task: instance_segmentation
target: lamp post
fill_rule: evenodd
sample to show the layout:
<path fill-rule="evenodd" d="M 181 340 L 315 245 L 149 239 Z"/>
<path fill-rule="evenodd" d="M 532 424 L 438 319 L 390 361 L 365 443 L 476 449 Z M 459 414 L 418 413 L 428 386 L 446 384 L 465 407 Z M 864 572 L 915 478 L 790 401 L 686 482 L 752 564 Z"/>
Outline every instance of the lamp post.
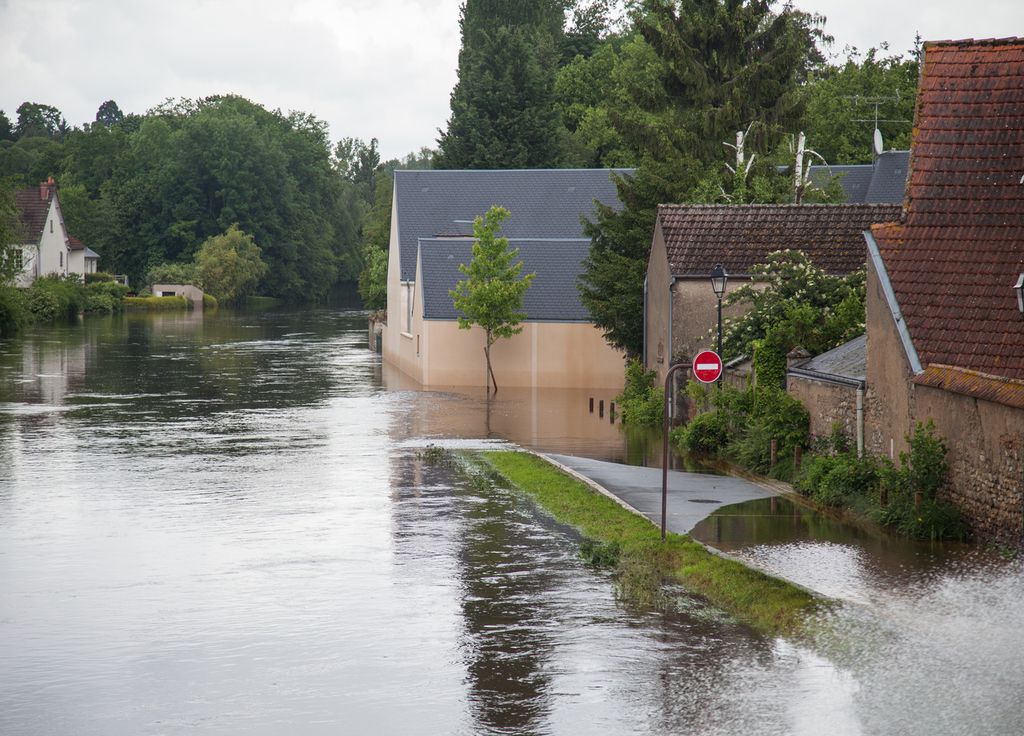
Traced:
<path fill-rule="evenodd" d="M 1018 308 L 1023 317 L 1024 315 L 1024 273 L 1021 273 L 1016 283 L 1013 287 L 1016 293 Z"/>
<path fill-rule="evenodd" d="M 718 322 L 717 329 L 717 352 L 720 358 L 722 355 L 722 301 L 726 291 L 728 279 L 728 275 L 721 263 L 715 265 L 710 275 L 712 288 L 718 300 L 717 311 Z M 719 390 L 722 386 L 722 376 L 720 376 L 717 383 Z"/>

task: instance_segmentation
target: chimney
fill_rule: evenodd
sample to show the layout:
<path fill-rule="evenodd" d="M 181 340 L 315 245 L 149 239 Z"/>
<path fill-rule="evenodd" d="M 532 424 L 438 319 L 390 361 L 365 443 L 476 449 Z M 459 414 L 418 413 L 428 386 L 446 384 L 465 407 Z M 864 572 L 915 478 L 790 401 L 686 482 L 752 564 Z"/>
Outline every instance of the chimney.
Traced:
<path fill-rule="evenodd" d="M 41 182 L 39 190 L 41 201 L 45 202 L 49 202 L 56 188 L 56 183 L 51 175 L 45 182 Z"/>

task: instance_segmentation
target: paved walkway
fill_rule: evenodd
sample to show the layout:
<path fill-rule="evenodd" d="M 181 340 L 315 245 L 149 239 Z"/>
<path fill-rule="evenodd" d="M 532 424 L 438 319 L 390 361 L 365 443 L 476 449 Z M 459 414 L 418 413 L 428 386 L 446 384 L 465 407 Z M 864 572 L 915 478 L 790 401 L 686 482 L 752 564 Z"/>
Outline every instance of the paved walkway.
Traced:
<path fill-rule="evenodd" d="M 778 495 L 762 487 L 740 478 L 675 471 L 670 471 L 668 477 L 668 515 L 667 526 L 669 531 L 685 534 L 690 532 L 696 524 L 722 506 Z M 593 481 L 646 516 L 660 526 L 661 520 L 661 500 L 662 472 L 660 468 L 646 468 L 564 455 L 546 454 L 549 459 Z"/>

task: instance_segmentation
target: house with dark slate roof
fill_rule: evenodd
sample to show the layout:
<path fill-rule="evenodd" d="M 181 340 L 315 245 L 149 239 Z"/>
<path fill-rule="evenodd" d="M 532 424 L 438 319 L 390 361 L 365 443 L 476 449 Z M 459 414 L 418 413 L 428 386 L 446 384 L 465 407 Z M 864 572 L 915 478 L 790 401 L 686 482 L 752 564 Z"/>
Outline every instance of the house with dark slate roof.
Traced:
<path fill-rule="evenodd" d="M 837 178 L 845 196 L 845 203 L 901 204 L 904 197 L 908 173 L 909 151 L 882 151 L 872 164 L 838 165 L 811 165 L 808 175 L 813 185 L 820 188 L 827 188 L 832 178 Z"/>
<path fill-rule="evenodd" d="M 899 205 L 855 204 L 751 205 L 659 205 L 645 283 L 644 363 L 663 380 L 671 363 L 692 358 L 699 350 L 712 346 L 707 334 L 717 323 L 717 302 L 708 277 L 716 264 L 722 264 L 729 276 L 729 292 L 751 281 L 751 268 L 765 261 L 771 252 L 789 249 L 803 251 L 815 265 L 833 275 L 845 275 L 864 267 L 866 255 L 862 232 L 874 223 L 900 216 Z M 725 308 L 726 320 L 740 315 L 741 304 Z"/>
<path fill-rule="evenodd" d="M 902 216 L 865 232 L 869 254 L 867 294 L 867 416 L 869 449 L 893 457 L 908 447 L 905 438 L 917 421 L 933 420 L 949 449 L 948 497 L 960 506 L 972 527 L 981 537 L 1016 546 L 1024 545 L 1024 308 L 1013 288 L 1024 273 L 1024 38 L 926 42 L 916 109 L 906 206 Z"/>
<path fill-rule="evenodd" d="M 22 189 L 15 192 L 15 202 L 18 218 L 16 225 L 18 240 L 13 251 L 19 271 L 14 279 L 17 286 L 24 287 L 30 286 L 38 277 L 51 274 L 62 275 L 77 274 L 81 276 L 96 271 L 99 255 L 69 234 L 65 225 L 57 193 L 57 186 L 52 177 L 35 188 Z"/>
<path fill-rule="evenodd" d="M 463 277 L 457 266 L 471 261 L 472 221 L 496 204 L 511 211 L 501 230 L 524 264 L 522 273 L 537 274 L 525 297 L 523 333 L 497 343 L 491 350 L 500 386 L 620 388 L 623 381 L 623 355 L 608 344 L 581 304 L 576 284 L 590 246 L 583 232 L 583 220 L 594 216 L 596 202 L 619 207 L 612 173 L 629 174 L 629 170 L 557 170 L 396 171 L 388 271 L 388 306 L 382 341 L 383 359 L 424 386 L 485 386 L 485 366 L 482 329 L 460 330 L 450 292 Z"/>

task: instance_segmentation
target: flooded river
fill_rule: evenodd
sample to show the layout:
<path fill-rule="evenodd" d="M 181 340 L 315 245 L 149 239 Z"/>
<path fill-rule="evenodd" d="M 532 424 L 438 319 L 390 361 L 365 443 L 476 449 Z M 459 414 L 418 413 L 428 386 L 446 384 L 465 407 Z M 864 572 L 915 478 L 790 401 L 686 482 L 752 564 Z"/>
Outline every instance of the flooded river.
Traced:
<path fill-rule="evenodd" d="M 762 638 L 692 600 L 674 612 L 633 609 L 616 601 L 614 582 L 577 559 L 575 536 L 512 493 L 477 489 L 455 470 L 422 463 L 416 449 L 432 439 L 504 438 L 541 449 L 636 463 L 656 454 L 642 440 L 631 442 L 589 403 L 613 398 L 586 392 L 502 392 L 491 405 L 470 393 L 423 393 L 383 368 L 367 349 L 362 315 L 330 312 L 221 313 L 202 317 L 171 315 L 95 318 L 76 326 L 39 329 L 0 344 L 0 734 L 917 734 L 1024 734 L 1024 637 L 1020 630 L 1024 576 L 1016 565 L 945 570 L 865 606 L 852 601 L 821 622 L 819 641 L 802 645 Z"/>

